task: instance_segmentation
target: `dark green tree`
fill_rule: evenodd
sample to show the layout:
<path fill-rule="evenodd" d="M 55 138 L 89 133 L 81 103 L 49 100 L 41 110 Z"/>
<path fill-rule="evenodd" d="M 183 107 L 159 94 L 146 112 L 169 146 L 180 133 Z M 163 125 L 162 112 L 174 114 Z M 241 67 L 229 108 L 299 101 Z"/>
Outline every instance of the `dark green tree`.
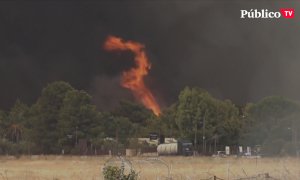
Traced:
<path fill-rule="evenodd" d="M 59 132 L 57 128 L 57 124 L 59 119 L 60 111 L 63 106 L 64 100 L 68 92 L 74 90 L 72 86 L 65 82 L 60 81 L 49 84 L 43 89 L 42 94 L 37 101 L 31 108 L 31 116 L 30 120 L 32 125 L 32 130 L 31 137 L 36 144 L 38 145 L 38 149 L 40 153 L 57 153 L 61 150 L 58 145 Z"/>
<path fill-rule="evenodd" d="M 153 124 L 153 122 L 157 121 L 157 116 L 156 116 L 148 109 L 146 109 L 143 105 L 123 100 L 119 102 L 121 103 L 120 104 L 114 111 L 113 109 L 112 115 L 116 117 L 123 117 L 129 120 L 132 124 L 131 132 L 132 134 L 131 135 L 135 137 L 147 137 L 149 133 L 149 130 Z"/>
<path fill-rule="evenodd" d="M 15 104 L 8 114 L 8 125 L 6 130 L 7 134 L 7 139 L 15 143 L 19 143 L 22 139 L 25 140 L 24 137 L 28 138 L 28 136 L 26 126 L 28 122 L 27 121 L 29 111 L 29 107 L 21 102 L 20 100 L 17 100 Z"/>
<path fill-rule="evenodd" d="M 220 142 L 226 145 L 236 144 L 238 140 L 239 134 L 240 125 L 238 116 L 239 112 L 237 108 L 228 100 L 224 101 L 219 100 L 214 98 L 207 92 L 201 89 L 197 88 L 191 88 L 187 87 L 180 93 L 176 113 L 176 123 L 183 138 L 187 138 L 193 140 L 197 145 L 199 142 L 206 143 L 211 143 L 214 138 L 223 139 Z M 203 137 L 205 138 L 203 141 Z"/>
<path fill-rule="evenodd" d="M 293 141 L 295 147 L 293 152 L 295 153 L 297 150 L 299 136 L 297 133 L 299 129 L 300 125 L 300 107 L 298 103 L 283 97 L 276 96 L 266 97 L 256 104 L 248 104 L 245 109 L 245 117 L 243 121 L 243 133 L 240 140 L 242 144 L 254 146 L 255 145 L 262 145 L 265 155 L 276 155 L 282 153 L 289 151 L 284 148 L 285 144 Z M 278 150 L 274 152 L 274 148 Z"/>
<path fill-rule="evenodd" d="M 96 107 L 91 104 L 91 96 L 84 91 L 73 90 L 67 92 L 65 97 L 63 101 L 63 104 L 60 110 L 57 128 L 60 132 L 59 137 L 59 144 L 65 149 L 70 149 L 75 146 L 79 139 L 83 138 L 89 140 L 93 137 L 92 129 L 97 125 L 99 114 L 96 110 Z"/>
<path fill-rule="evenodd" d="M 113 111 L 114 115 L 119 116 L 125 117 L 129 119 L 132 123 L 136 123 L 143 126 L 147 125 L 149 119 L 151 119 L 154 115 L 150 110 L 146 109 L 143 105 L 135 103 L 128 101 L 122 100 L 121 102 L 120 100 L 120 105 Z"/>
<path fill-rule="evenodd" d="M 7 133 L 7 129 L 9 125 L 8 120 L 7 113 L 3 111 L 0 111 L 0 138 L 3 139 L 6 137 Z"/>

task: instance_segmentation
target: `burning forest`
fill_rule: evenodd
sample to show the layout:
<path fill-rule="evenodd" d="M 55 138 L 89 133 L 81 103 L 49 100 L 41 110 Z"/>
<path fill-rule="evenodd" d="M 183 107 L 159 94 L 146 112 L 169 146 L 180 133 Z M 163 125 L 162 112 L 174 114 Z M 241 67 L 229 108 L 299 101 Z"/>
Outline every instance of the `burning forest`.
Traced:
<path fill-rule="evenodd" d="M 93 1 L 80 2 L 62 1 L 42 1 L 36 2 L 0 1 L 0 8 L 0 176 L 4 179 L 103 179 L 107 180 L 170 179 L 227 179 L 300 179 L 300 85 L 299 81 L 300 67 L 300 27 L 298 11 L 299 2 L 233 1 L 150 1 Z M 126 156 L 133 162 L 126 161 Z"/>

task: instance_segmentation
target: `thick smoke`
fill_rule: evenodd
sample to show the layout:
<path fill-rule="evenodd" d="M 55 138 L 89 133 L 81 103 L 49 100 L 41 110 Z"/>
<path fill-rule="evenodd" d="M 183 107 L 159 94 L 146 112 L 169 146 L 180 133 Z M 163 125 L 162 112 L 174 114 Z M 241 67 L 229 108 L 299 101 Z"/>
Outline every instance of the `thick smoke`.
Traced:
<path fill-rule="evenodd" d="M 98 109 L 101 110 L 111 110 L 115 107 L 119 105 L 120 100 L 126 99 L 127 100 L 134 100 L 132 97 L 131 93 L 120 86 L 120 78 L 121 77 L 117 76 L 114 78 L 112 78 L 104 76 L 99 76 L 94 79 L 93 86 L 91 89 L 92 94 L 94 94 L 93 102 L 98 105 Z"/>
<path fill-rule="evenodd" d="M 112 55 L 102 50 L 101 46 L 108 35 L 115 35 L 140 42 L 146 45 L 146 50 L 152 65 L 147 85 L 160 97 L 159 101 L 163 102 L 167 105 L 173 103 L 177 98 L 179 91 L 186 86 L 198 86 L 206 89 L 219 98 L 227 98 L 238 104 L 243 104 L 250 101 L 256 101 L 265 96 L 277 94 L 300 100 L 298 77 L 300 72 L 299 53 L 300 39 L 299 35 L 300 27 L 298 10 L 300 6 L 300 2 L 262 1 L 228 1 L 182 1 L 148 2 L 144 1 L 114 2 L 104 1 L 100 2 L 74 3 L 69 2 L 59 3 L 46 2 L 21 4 L 11 3 L 0 3 L 0 49 L 1 77 L 2 89 L 0 89 L 1 108 L 8 108 L 18 98 L 27 103 L 32 103 L 37 98 L 42 87 L 50 81 L 63 80 L 70 82 L 76 88 L 88 90 L 94 97 L 94 101 L 100 109 L 108 104 L 115 105 L 119 99 L 132 98 L 128 91 L 114 84 L 123 70 L 132 67 L 133 63 L 130 54 L 123 53 Z M 296 9 L 295 19 L 240 19 L 240 9 L 267 9 L 277 11 L 282 7 L 290 7 Z M 122 64 L 119 59 L 124 59 Z"/>

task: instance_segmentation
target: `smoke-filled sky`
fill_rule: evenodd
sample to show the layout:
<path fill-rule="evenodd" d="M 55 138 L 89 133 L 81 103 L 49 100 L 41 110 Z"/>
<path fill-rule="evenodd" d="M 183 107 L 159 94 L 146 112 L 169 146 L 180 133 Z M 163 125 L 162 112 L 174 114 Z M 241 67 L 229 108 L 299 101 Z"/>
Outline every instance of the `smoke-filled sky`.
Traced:
<path fill-rule="evenodd" d="M 216 97 L 224 99 L 230 99 L 237 104 L 256 101 L 265 96 L 274 95 L 281 95 L 300 100 L 300 33 L 299 14 L 300 4 L 298 0 L 286 2 L 280 1 L 248 1 L 244 0 L 190 1 L 125 1 L 97 1 L 82 3 L 73 3 L 67 1 L 19 3 L 15 2 L 0 2 L 0 109 L 9 109 L 17 99 L 29 104 L 34 103 L 47 83 L 58 80 L 66 81 L 76 88 L 86 90 L 93 95 L 94 101 L 99 109 L 114 107 L 120 99 L 133 99 L 131 93 L 119 85 L 120 73 L 134 65 L 132 53 L 115 53 L 103 51 L 103 43 L 108 35 L 115 35 L 128 40 L 133 40 L 145 44 L 147 53 L 152 64 L 152 68 L 146 82 L 155 95 L 162 106 L 166 106 L 176 101 L 179 93 L 185 86 L 196 86 L 206 89 Z M 296 8 L 295 19 L 240 19 L 240 9 L 267 9 L 272 12 L 284 7 Z"/>

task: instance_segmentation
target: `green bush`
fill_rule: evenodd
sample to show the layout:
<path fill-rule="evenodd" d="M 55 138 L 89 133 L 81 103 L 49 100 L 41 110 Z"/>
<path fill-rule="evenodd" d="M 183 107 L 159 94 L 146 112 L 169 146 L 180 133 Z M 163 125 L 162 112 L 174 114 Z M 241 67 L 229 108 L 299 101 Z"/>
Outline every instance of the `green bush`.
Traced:
<path fill-rule="evenodd" d="M 137 180 L 138 176 L 138 174 L 133 170 L 132 170 L 126 175 L 124 171 L 124 167 L 123 166 L 119 168 L 120 167 L 112 166 L 108 166 L 103 169 L 104 180 Z"/>

